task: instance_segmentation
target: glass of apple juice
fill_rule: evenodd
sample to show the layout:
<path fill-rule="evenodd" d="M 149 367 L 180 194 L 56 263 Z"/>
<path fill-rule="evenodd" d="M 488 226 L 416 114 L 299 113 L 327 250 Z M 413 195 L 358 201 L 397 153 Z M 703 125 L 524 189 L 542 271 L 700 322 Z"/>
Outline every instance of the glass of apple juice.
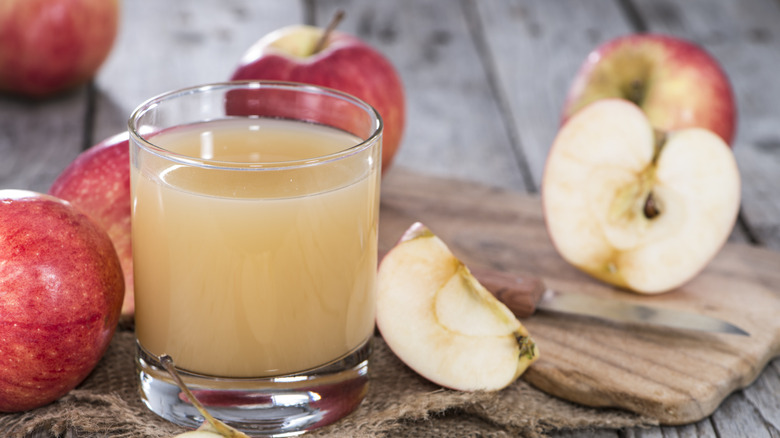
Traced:
<path fill-rule="evenodd" d="M 142 401 L 158 415 L 182 426 L 198 427 L 203 418 L 161 365 L 160 356 L 170 355 L 185 383 L 211 415 L 251 435 L 288 436 L 329 424 L 355 410 L 367 392 L 370 343 L 374 328 L 382 122 L 375 109 L 356 98 L 333 90 L 299 84 L 259 81 L 218 83 L 170 92 L 150 99 L 135 110 L 129 121 L 131 160 L 132 229 L 135 293 L 136 366 Z"/>

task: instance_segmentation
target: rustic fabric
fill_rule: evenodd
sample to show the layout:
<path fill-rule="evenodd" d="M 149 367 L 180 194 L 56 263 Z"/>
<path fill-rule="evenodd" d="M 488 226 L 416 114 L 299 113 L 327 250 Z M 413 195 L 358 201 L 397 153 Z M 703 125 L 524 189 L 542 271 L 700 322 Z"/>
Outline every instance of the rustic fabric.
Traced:
<path fill-rule="evenodd" d="M 421 378 L 398 360 L 378 336 L 371 362 L 371 377 L 369 394 L 357 411 L 334 424 L 313 432 L 308 436 L 357 437 L 413 436 L 417 437 L 506 436 L 539 437 L 553 430 L 580 428 L 616 428 L 655 424 L 652 420 L 623 411 L 594 409 L 576 405 L 547 395 L 520 380 L 498 393 L 468 393 L 444 389 Z M 158 417 L 147 410 L 138 397 L 134 366 L 134 332 L 127 330 L 117 332 L 106 354 L 91 375 L 77 388 L 53 404 L 24 413 L 0 414 L 0 437 L 27 437 L 34 432 L 47 432 L 37 436 L 63 436 L 67 430 L 74 430 L 77 436 L 95 436 L 116 438 L 145 437 L 153 438 L 170 437 L 185 430 Z"/>

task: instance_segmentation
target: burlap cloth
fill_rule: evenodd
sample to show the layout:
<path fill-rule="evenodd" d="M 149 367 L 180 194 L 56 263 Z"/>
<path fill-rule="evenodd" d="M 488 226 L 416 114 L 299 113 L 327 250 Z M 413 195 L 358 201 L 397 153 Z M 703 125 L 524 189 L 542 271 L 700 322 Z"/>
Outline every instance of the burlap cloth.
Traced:
<path fill-rule="evenodd" d="M 397 359 L 380 338 L 376 337 L 371 363 L 369 395 L 355 412 L 339 421 L 306 436 L 358 437 L 365 436 L 464 437 L 468 436 L 495 437 L 511 436 L 540 437 L 554 430 L 588 428 L 617 428 L 653 424 L 652 420 L 623 411 L 586 408 L 552 397 L 532 387 L 521 379 L 498 393 L 467 393 L 444 389 L 421 378 Z M 122 329 L 116 333 L 106 354 L 93 372 L 81 385 L 53 404 L 24 413 L 0 414 L 0 436 L 14 438 L 27 436 L 33 432 L 46 432 L 46 436 L 61 436 L 71 429 L 77 437 L 92 436 L 112 438 L 147 437 L 169 437 L 185 431 L 149 412 L 139 399 L 134 372 L 134 332 Z"/>

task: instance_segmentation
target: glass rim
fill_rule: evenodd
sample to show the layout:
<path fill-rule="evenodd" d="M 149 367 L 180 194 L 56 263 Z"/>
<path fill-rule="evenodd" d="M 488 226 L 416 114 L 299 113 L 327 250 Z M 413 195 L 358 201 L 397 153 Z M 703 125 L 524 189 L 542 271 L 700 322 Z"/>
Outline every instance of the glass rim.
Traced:
<path fill-rule="evenodd" d="M 164 159 L 188 166 L 221 170 L 254 171 L 288 170 L 321 165 L 347 158 L 368 148 L 377 142 L 383 130 L 383 120 L 377 110 L 371 105 L 355 96 L 339 90 L 317 85 L 285 81 L 261 80 L 240 80 L 209 83 L 172 90 L 158 94 L 144 101 L 133 110 L 127 122 L 130 140 L 134 140 L 142 149 Z M 372 132 L 366 139 L 362 139 L 356 144 L 333 153 L 297 160 L 258 162 L 247 163 L 199 158 L 174 152 L 160 146 L 147 139 L 137 128 L 135 123 L 145 114 L 165 101 L 188 95 L 202 93 L 221 89 L 268 89 L 291 90 L 320 94 L 346 101 L 364 110 L 372 119 Z M 205 122 L 222 119 L 204 119 L 192 123 Z M 226 120 L 232 117 L 225 115 Z"/>

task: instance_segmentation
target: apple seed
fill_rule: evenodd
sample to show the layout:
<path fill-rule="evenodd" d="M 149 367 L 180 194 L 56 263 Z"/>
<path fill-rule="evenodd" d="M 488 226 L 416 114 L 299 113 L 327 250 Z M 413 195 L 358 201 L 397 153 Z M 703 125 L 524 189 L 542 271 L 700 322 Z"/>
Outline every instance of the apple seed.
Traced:
<path fill-rule="evenodd" d="M 652 192 L 650 192 L 647 197 L 644 208 L 644 214 L 647 219 L 652 219 L 656 217 L 660 214 L 660 210 L 659 210 Z"/>

